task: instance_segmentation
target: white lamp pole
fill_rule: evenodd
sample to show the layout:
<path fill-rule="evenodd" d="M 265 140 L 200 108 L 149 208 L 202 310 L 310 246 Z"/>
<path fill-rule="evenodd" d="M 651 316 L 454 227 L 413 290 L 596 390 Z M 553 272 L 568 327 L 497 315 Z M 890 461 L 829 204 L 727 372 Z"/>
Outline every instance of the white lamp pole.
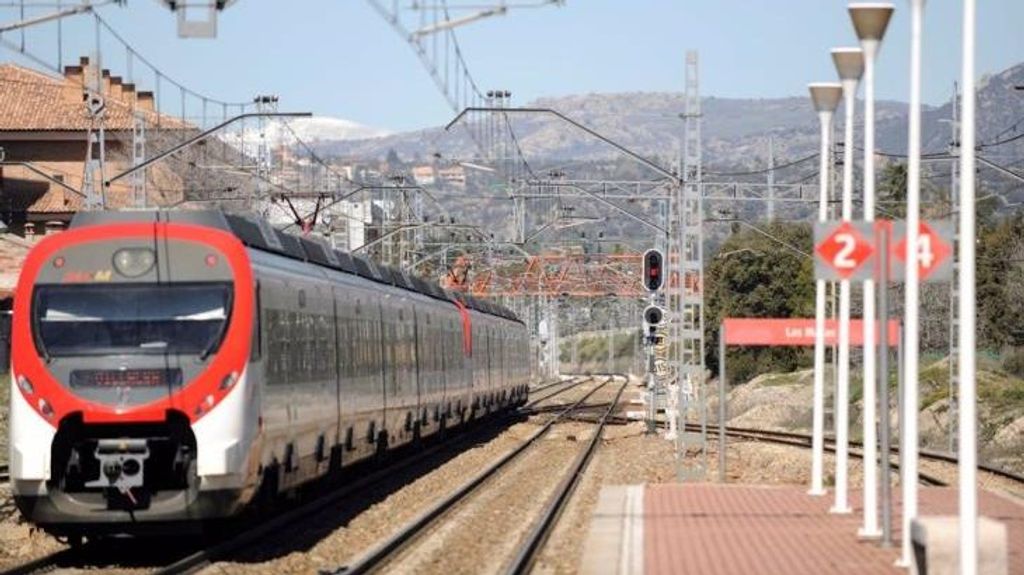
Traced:
<path fill-rule="evenodd" d="M 907 230 L 907 252 L 905 275 L 905 300 L 904 363 L 903 367 L 905 395 L 903 399 L 900 417 L 905 437 L 901 437 L 902 545 L 902 554 L 898 565 L 909 568 L 913 561 L 913 550 L 911 542 L 911 524 L 917 514 L 918 504 L 918 443 L 919 307 L 919 289 L 918 242 L 920 222 L 921 114 L 921 61 L 924 0 L 910 0 L 911 10 L 911 34 L 910 95 L 908 149 Z"/>
<path fill-rule="evenodd" d="M 964 0 L 962 81 L 963 85 L 961 124 L 961 166 L 959 218 L 960 233 L 959 316 L 960 320 L 959 347 L 959 485 L 960 574 L 973 575 L 977 572 L 978 546 L 976 466 L 977 465 L 975 351 L 976 296 L 975 275 L 975 141 L 976 91 L 975 66 L 976 0 Z"/>
<path fill-rule="evenodd" d="M 839 334 L 838 387 L 834 405 L 836 447 L 835 500 L 830 512 L 845 514 L 852 512 L 848 499 L 849 419 L 850 295 L 850 281 L 845 279 L 840 282 Z M 852 220 L 854 120 L 857 88 L 864 69 L 863 51 L 859 48 L 838 48 L 831 51 L 841 82 L 844 98 L 845 117 L 843 189 L 842 196 L 842 221 Z"/>
<path fill-rule="evenodd" d="M 875 355 L 877 327 L 875 283 L 872 278 L 863 281 L 863 358 L 863 424 L 864 474 L 863 487 L 864 509 L 863 524 L 858 533 L 862 538 L 881 538 L 878 518 L 878 460 L 877 437 L 877 379 Z M 874 66 L 878 50 L 893 11 L 892 3 L 854 3 L 849 6 L 850 16 L 864 53 L 865 67 L 864 159 L 863 174 L 864 193 L 863 204 L 865 221 L 873 222 L 875 209 L 875 170 L 874 157 L 875 135 L 875 111 Z"/>
<path fill-rule="evenodd" d="M 812 471 L 810 495 L 824 495 L 826 491 L 823 484 L 824 432 L 825 318 L 826 281 L 819 278 L 816 282 L 816 303 L 813 404 Z M 829 185 L 831 180 L 831 161 L 830 152 L 833 116 L 838 104 L 842 97 L 842 85 L 837 83 L 815 83 L 809 85 L 811 100 L 819 118 L 821 135 L 819 178 L 819 222 L 827 222 L 828 214 Z"/>

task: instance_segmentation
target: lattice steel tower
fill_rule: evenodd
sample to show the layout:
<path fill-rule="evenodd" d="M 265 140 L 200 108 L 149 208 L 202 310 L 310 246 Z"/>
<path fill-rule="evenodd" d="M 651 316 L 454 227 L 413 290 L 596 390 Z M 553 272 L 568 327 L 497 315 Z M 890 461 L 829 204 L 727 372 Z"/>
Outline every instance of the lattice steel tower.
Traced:
<path fill-rule="evenodd" d="M 674 305 L 673 340 L 673 358 L 678 381 L 680 425 L 699 420 L 702 428 L 699 436 L 681 432 L 679 448 L 679 480 L 702 479 L 706 470 L 707 445 L 706 428 L 707 401 L 704 382 L 704 306 L 703 209 L 701 193 L 702 170 L 701 117 L 698 55 L 696 51 L 688 51 L 686 57 L 682 187 L 674 200 L 673 221 L 674 225 L 672 243 L 677 269 L 677 280 L 671 288 L 670 297 Z M 699 449 L 700 457 L 688 457 L 689 448 Z"/>

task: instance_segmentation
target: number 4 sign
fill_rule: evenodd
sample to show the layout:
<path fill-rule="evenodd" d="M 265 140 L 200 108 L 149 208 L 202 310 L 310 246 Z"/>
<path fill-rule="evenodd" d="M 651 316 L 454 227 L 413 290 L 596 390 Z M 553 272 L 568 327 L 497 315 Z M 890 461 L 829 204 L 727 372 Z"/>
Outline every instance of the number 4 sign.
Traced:
<path fill-rule="evenodd" d="M 953 247 L 953 224 L 948 221 L 922 221 L 919 228 L 918 245 L 918 268 L 919 280 L 923 282 L 933 282 L 948 281 L 952 279 Z M 906 235 L 906 222 L 893 222 L 893 239 L 891 243 L 892 265 L 890 276 L 893 281 L 904 281 L 908 251 L 909 240 Z"/>

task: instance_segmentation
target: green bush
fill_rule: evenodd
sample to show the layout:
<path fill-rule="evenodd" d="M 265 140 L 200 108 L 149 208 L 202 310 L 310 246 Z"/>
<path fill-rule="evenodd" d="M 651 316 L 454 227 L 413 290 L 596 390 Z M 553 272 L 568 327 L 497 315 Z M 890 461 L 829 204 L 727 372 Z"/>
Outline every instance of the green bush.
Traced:
<path fill-rule="evenodd" d="M 1013 351 L 1007 355 L 1003 362 L 1003 370 L 1010 374 L 1020 378 L 1024 378 L 1024 347 Z"/>

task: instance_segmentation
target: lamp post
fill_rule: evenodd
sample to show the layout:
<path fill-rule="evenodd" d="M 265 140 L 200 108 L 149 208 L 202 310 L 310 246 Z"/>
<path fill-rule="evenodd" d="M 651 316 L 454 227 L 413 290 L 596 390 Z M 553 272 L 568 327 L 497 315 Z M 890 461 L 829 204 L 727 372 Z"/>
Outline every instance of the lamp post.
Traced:
<path fill-rule="evenodd" d="M 863 281 L 863 324 L 864 328 L 863 363 L 863 444 L 864 478 L 863 482 L 864 512 L 864 522 L 858 533 L 862 538 L 879 538 L 882 534 L 879 528 L 878 515 L 878 464 L 876 408 L 877 375 L 875 357 L 877 320 L 876 315 L 875 283 L 872 278 Z M 875 128 L 874 62 L 894 8 L 890 3 L 854 3 L 849 6 L 849 13 L 864 54 L 865 105 L 864 120 L 864 163 L 863 168 L 864 204 L 864 219 L 869 222 L 874 220 L 875 204 L 875 167 L 874 162 Z"/>
<path fill-rule="evenodd" d="M 824 435 L 824 399 L 825 313 L 826 281 L 819 278 L 816 282 L 816 305 L 815 328 L 813 407 L 812 470 L 810 495 L 822 495 L 826 493 L 823 483 Z M 816 83 L 809 85 L 811 100 L 819 118 L 821 135 L 819 178 L 819 222 L 826 223 L 828 216 L 829 185 L 831 178 L 830 140 L 834 113 L 842 96 L 842 85 L 838 83 Z"/>
<path fill-rule="evenodd" d="M 961 137 L 961 164 L 963 176 L 960 180 L 959 249 L 960 273 L 958 278 L 960 291 L 959 312 L 960 317 L 958 395 L 960 400 L 959 419 L 959 498 L 960 574 L 971 575 L 977 572 L 978 544 L 976 467 L 977 463 L 977 437 L 975 351 L 976 297 L 975 274 L 975 174 L 976 155 L 975 146 L 976 89 L 975 68 L 976 0 L 964 0 L 962 78 L 963 87 Z"/>
<path fill-rule="evenodd" d="M 848 499 L 849 417 L 850 295 L 850 281 L 844 278 L 840 282 L 839 327 L 838 388 L 834 406 L 836 447 L 835 500 L 830 512 L 845 514 L 852 512 Z M 849 222 L 852 218 L 853 161 L 854 118 L 857 88 L 864 69 L 864 54 L 861 48 L 836 48 L 831 52 L 841 82 L 844 99 L 845 118 L 844 139 L 844 161 L 842 203 L 842 220 Z"/>
<path fill-rule="evenodd" d="M 919 312 L 919 269 L 918 265 L 920 216 L 921 120 L 921 64 L 923 13 L 925 0 L 910 0 L 911 12 L 911 45 L 908 153 L 907 228 L 907 253 L 905 275 L 905 314 L 904 365 L 899 367 L 904 371 L 904 387 L 905 391 L 900 418 L 905 436 L 901 438 L 902 542 L 902 553 L 898 565 L 910 568 L 912 560 L 911 524 L 917 513 L 918 438 Z"/>

